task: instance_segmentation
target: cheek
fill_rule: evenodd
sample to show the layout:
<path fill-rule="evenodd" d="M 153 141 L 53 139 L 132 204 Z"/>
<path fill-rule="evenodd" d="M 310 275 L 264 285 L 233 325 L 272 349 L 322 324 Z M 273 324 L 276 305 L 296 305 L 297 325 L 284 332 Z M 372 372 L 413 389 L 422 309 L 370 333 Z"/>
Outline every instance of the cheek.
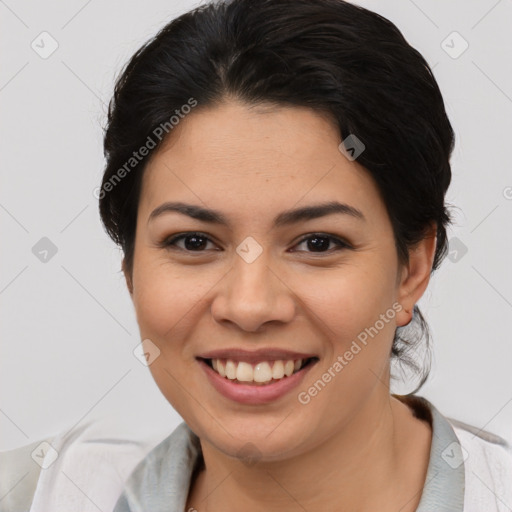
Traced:
<path fill-rule="evenodd" d="M 189 371 L 194 365 L 194 359 L 187 356 L 187 342 L 194 330 L 201 301 L 214 282 L 209 285 L 205 279 L 198 280 L 168 264 L 154 261 L 147 261 L 139 266 L 134 281 L 135 286 L 133 298 L 141 339 L 150 339 L 160 350 L 159 356 L 148 366 L 155 382 L 162 393 L 173 407 L 181 413 L 189 408 L 189 395 L 183 389 L 191 389 L 191 381 L 193 374 Z M 138 262 L 142 263 L 142 257 Z"/>
<path fill-rule="evenodd" d="M 369 266 L 359 265 L 351 265 L 340 269 L 322 274 L 318 272 L 308 277 L 301 277 L 294 288 L 298 296 L 302 297 L 306 308 L 312 310 L 312 316 L 325 325 L 330 337 L 337 335 L 344 340 L 356 336 L 366 328 L 371 326 L 384 314 L 391 308 L 394 298 L 393 275 L 389 272 L 381 272 L 375 266 L 368 271 Z M 386 327 L 381 330 L 390 330 Z M 392 316 L 393 311 L 387 316 Z"/>
<path fill-rule="evenodd" d="M 324 429 L 338 428 L 347 418 L 343 411 L 354 411 L 371 395 L 376 386 L 381 386 L 385 379 L 395 327 L 396 311 L 392 306 L 394 301 L 393 275 L 366 272 L 367 267 L 363 268 L 354 267 L 349 270 L 340 271 L 336 278 L 315 278 L 316 286 L 306 280 L 301 281 L 302 292 L 309 289 L 308 306 L 313 312 L 310 317 L 322 331 L 323 344 L 326 349 L 325 356 L 319 365 L 318 369 L 307 378 L 301 387 L 299 401 L 308 413 L 308 421 L 316 422 L 316 418 L 323 418 Z M 335 415 L 325 411 L 338 411 Z"/>
<path fill-rule="evenodd" d="M 336 404 L 343 409 L 354 407 L 371 391 L 386 370 L 395 329 L 396 312 L 393 308 L 394 293 L 392 273 L 380 272 L 377 266 L 352 266 L 341 269 L 334 278 L 334 272 L 320 278 L 302 279 L 299 288 L 294 288 L 299 293 L 307 297 L 306 306 L 310 311 L 309 320 L 315 323 L 323 338 L 324 356 L 317 371 L 307 381 L 301 389 L 306 392 L 310 386 L 323 389 L 321 383 L 315 384 L 319 378 L 329 382 L 324 392 L 319 393 L 311 410 L 318 408 L 318 415 L 323 408 Z M 352 390 L 347 395 L 346 390 Z"/>
<path fill-rule="evenodd" d="M 193 308 L 198 302 L 202 294 L 200 287 L 193 286 L 191 282 L 182 276 L 174 269 L 167 265 L 149 261 L 141 263 L 134 277 L 134 289 L 133 300 L 141 335 L 150 338 L 154 337 L 159 346 L 163 344 L 166 338 L 175 336 L 175 331 L 179 331 L 187 320 L 187 314 L 193 314 Z"/>
<path fill-rule="evenodd" d="M 165 261 L 157 260 L 143 262 L 141 257 L 138 272 L 134 281 L 135 287 L 133 298 L 141 337 L 151 339 L 159 348 L 164 358 L 176 369 L 176 360 L 186 364 L 193 362 L 191 340 L 199 328 L 199 321 L 204 321 L 210 310 L 212 297 L 211 293 L 225 272 L 198 270 L 198 267 L 172 265 Z"/>

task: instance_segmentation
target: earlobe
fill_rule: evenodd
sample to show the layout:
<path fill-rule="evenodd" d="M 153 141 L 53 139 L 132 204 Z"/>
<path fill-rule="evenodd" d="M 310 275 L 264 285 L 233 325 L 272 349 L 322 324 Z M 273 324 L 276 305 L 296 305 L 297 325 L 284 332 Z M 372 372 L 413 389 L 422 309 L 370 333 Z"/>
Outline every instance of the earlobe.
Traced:
<path fill-rule="evenodd" d="M 398 291 L 398 301 L 402 306 L 403 309 L 397 314 L 397 325 L 402 326 L 407 325 L 412 319 L 414 307 L 425 291 L 429 283 L 436 247 L 436 225 L 433 223 L 424 238 L 409 250 L 409 262 L 402 270 L 402 276 Z"/>
<path fill-rule="evenodd" d="M 408 325 L 412 320 L 413 314 L 413 310 L 411 310 L 403 308 L 396 316 L 397 320 L 397 326 L 400 327 Z"/>

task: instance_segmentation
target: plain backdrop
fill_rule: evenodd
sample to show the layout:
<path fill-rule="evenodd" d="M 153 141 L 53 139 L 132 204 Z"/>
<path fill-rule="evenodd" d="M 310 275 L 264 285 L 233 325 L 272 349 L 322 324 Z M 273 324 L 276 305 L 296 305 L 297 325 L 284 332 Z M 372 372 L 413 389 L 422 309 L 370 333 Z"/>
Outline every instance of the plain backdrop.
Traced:
<path fill-rule="evenodd" d="M 0 191 L 1 249 L 0 300 L 1 315 L 0 406 L 0 450 L 14 449 L 95 417 L 114 415 L 133 427 L 137 433 L 171 432 L 181 419 L 160 393 L 148 370 L 132 353 L 140 340 L 133 307 L 120 269 L 122 252 L 107 237 L 100 222 L 94 189 L 99 186 L 103 170 L 102 133 L 114 81 L 125 62 L 149 38 L 173 18 L 200 3 L 188 1 L 69 0 L 65 1 L 1 0 L 0 5 L 0 126 L 1 184 Z M 512 441 L 512 270 L 512 177 L 510 155 L 512 128 L 512 2 L 505 0 L 452 0 L 448 3 L 429 0 L 374 0 L 355 2 L 390 19 L 429 62 L 441 88 L 457 140 L 452 159 L 453 180 L 446 200 L 455 206 L 455 224 L 450 231 L 450 255 L 435 275 L 420 305 L 432 328 L 434 356 L 431 376 L 419 394 L 431 400 L 443 414 L 494 432 Z"/>

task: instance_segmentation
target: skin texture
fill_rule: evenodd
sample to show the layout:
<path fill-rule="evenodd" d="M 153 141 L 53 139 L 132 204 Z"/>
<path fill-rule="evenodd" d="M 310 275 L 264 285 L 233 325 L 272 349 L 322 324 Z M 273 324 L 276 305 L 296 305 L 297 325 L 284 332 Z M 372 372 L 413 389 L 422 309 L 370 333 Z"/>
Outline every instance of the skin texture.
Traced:
<path fill-rule="evenodd" d="M 415 511 L 425 479 L 431 442 L 431 426 L 413 417 L 411 410 L 389 394 L 389 358 L 395 327 L 409 323 L 413 307 L 428 285 L 435 247 L 435 228 L 411 251 L 409 264 L 400 266 L 387 210 L 369 173 L 355 161 L 348 160 L 337 148 L 341 140 L 335 126 L 327 118 L 308 108 L 247 105 L 228 98 L 216 107 L 194 110 L 174 128 L 165 144 L 152 157 L 145 171 L 138 212 L 133 272 L 130 276 L 123 266 L 143 340 L 148 338 L 162 351 L 149 368 L 160 390 L 200 439 L 206 465 L 192 484 L 187 505 L 201 511 L 264 510 Z M 317 354 L 319 360 L 297 389 L 268 405 L 242 405 L 221 396 L 210 384 L 195 357 L 207 351 L 234 347 L 250 350 L 270 347 Z M 297 392 L 309 389 L 364 330 L 372 325 L 397 302 L 402 308 L 306 406 L 297 401 Z M 362 211 L 366 220 L 337 214 L 274 229 L 271 221 L 280 211 L 332 200 L 346 203 Z M 230 227 L 213 225 L 176 213 L 167 213 L 147 222 L 152 211 L 166 201 L 180 201 L 220 210 L 230 220 Z M 187 250 L 183 238 L 175 249 L 158 245 L 170 236 L 196 230 L 210 238 L 201 250 Z M 301 240 L 314 233 L 326 233 L 347 241 L 351 246 L 337 251 L 335 242 L 320 250 Z M 248 264 L 235 250 L 248 235 L 254 238 L 264 251 L 254 262 Z M 239 449 L 251 442 L 257 458 L 251 465 L 240 459 Z"/>

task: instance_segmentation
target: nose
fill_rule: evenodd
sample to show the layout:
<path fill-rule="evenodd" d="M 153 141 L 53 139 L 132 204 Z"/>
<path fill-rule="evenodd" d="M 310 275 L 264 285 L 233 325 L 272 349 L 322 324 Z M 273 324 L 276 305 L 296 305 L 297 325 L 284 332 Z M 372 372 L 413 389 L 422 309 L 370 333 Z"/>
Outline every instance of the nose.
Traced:
<path fill-rule="evenodd" d="M 296 311 L 296 303 L 293 292 L 284 275 L 280 275 L 277 265 L 273 265 L 264 251 L 255 261 L 249 262 L 236 255 L 231 270 L 224 277 L 219 284 L 218 291 L 212 303 L 211 311 L 215 322 L 234 324 L 244 331 L 257 332 L 270 322 L 277 322 L 286 323 L 292 320 Z"/>

